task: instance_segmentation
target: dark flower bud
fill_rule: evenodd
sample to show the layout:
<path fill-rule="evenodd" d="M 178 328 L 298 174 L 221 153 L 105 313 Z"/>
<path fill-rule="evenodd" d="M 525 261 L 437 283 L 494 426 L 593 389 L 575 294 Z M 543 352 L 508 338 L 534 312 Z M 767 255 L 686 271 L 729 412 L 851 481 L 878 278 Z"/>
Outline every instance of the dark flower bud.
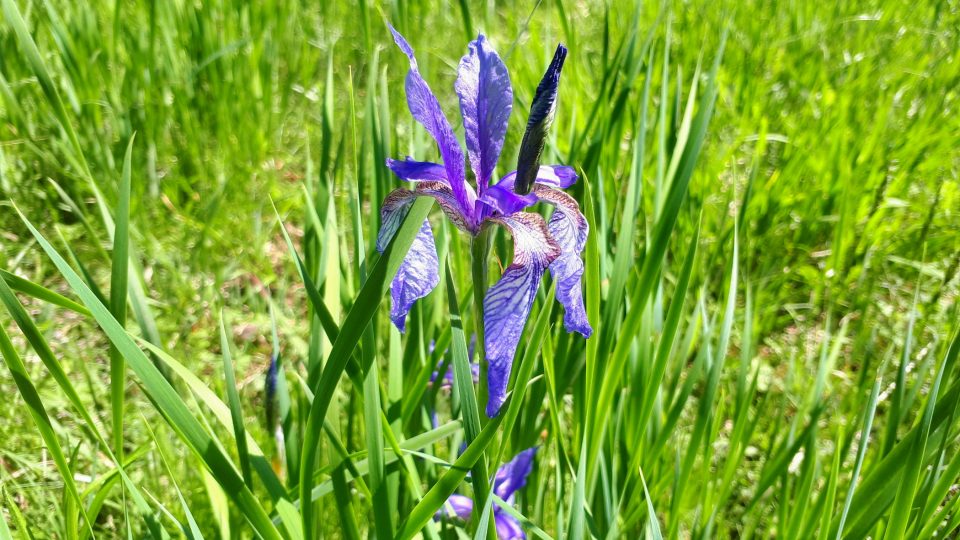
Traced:
<path fill-rule="evenodd" d="M 531 107 L 528 123 L 520 148 L 517 166 L 517 173 L 514 190 L 517 194 L 524 195 L 530 192 L 536 179 L 540 164 L 541 155 L 549 128 L 553 121 L 556 105 L 560 75 L 567 52 L 565 45 L 559 44 L 552 60 L 537 88 Z"/>

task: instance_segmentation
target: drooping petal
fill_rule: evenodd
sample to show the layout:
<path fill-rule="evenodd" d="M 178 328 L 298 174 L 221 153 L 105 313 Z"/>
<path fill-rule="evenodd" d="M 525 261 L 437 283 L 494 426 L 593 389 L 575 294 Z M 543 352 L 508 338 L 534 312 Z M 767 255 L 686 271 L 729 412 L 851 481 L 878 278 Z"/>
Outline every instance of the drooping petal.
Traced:
<path fill-rule="evenodd" d="M 550 265 L 549 269 L 556 284 L 556 298 L 564 307 L 564 326 L 568 332 L 577 332 L 588 339 L 593 332 L 587 317 L 583 300 L 581 282 L 584 266 L 581 256 L 589 230 L 588 222 L 581 212 L 577 201 L 564 192 L 544 186 L 536 186 L 534 192 L 539 199 L 555 206 L 555 210 L 548 224 L 549 232 L 561 248 L 561 255 Z"/>
<path fill-rule="evenodd" d="M 482 34 L 468 45 L 468 52 L 460 61 L 455 88 L 459 97 L 461 112 L 465 129 L 468 154 L 471 166 L 477 179 L 478 190 L 481 195 L 489 182 L 501 151 L 512 107 L 513 95 L 508 72 L 504 63 Z"/>
<path fill-rule="evenodd" d="M 399 178 L 403 180 L 419 182 L 422 181 L 429 181 L 442 183 L 448 186 L 450 185 L 445 168 L 441 165 L 436 163 L 417 161 L 408 156 L 403 161 L 387 158 L 386 163 L 387 167 Z"/>
<path fill-rule="evenodd" d="M 405 329 L 405 319 L 414 302 L 430 293 L 439 282 L 439 265 L 434 238 L 428 221 L 425 219 L 391 284 L 391 320 L 402 333 Z M 410 206 L 417 196 L 430 196 L 434 198 L 449 217 L 461 227 L 465 226 L 462 216 L 456 207 L 451 190 L 448 186 L 434 182 L 419 182 L 413 190 L 401 189 L 395 190 L 388 195 L 381 207 L 382 225 L 377 238 L 377 249 L 382 253 L 399 228 Z"/>
<path fill-rule="evenodd" d="M 552 123 L 556 107 L 556 100 L 558 92 L 560 74 L 568 51 L 561 43 L 557 48 L 552 61 L 538 86 L 532 103 L 526 130 L 521 145 L 518 157 L 517 170 L 516 192 L 520 194 L 529 193 L 537 176 L 541 155 L 549 128 Z"/>
<path fill-rule="evenodd" d="M 473 508 L 473 501 L 468 497 L 457 494 L 453 494 L 448 499 L 446 504 L 437 511 L 436 518 L 447 517 L 456 517 L 468 522 Z"/>
<path fill-rule="evenodd" d="M 484 342 L 488 364 L 488 383 L 489 397 L 485 412 L 490 417 L 496 416 L 505 400 L 513 359 L 525 324 L 528 317 L 542 276 L 547 267 L 560 255 L 560 248 L 549 235 L 545 221 L 538 213 L 518 213 L 512 215 L 495 217 L 490 219 L 507 227 L 512 233 L 514 244 L 513 262 L 503 273 L 499 281 L 488 290 L 483 301 L 484 323 Z"/>
<path fill-rule="evenodd" d="M 499 468 L 494 478 L 494 491 L 502 500 L 512 503 L 513 494 L 518 490 L 526 485 L 527 478 L 532 470 L 534 460 L 538 447 L 533 447 L 519 453 L 510 461 Z"/>
<path fill-rule="evenodd" d="M 476 194 L 473 188 L 466 183 L 463 151 L 450 125 L 444 114 L 436 97 L 420 74 L 413 50 L 402 35 L 391 26 L 390 29 L 397 45 L 408 58 L 410 67 L 406 77 L 405 88 L 410 113 L 433 137 L 437 143 L 443 162 L 447 178 L 462 214 L 466 217 L 468 222 L 473 222 L 473 210 L 476 199 Z"/>
<path fill-rule="evenodd" d="M 494 517 L 498 540 L 525 540 L 526 536 L 521 527 L 519 522 L 512 516 L 498 509 L 495 513 Z"/>
<path fill-rule="evenodd" d="M 391 296 L 392 302 L 390 316 L 391 320 L 401 333 L 405 331 L 405 320 L 414 302 L 430 293 L 439 282 L 439 262 L 434 239 L 428 219 L 424 221 L 391 284 Z"/>

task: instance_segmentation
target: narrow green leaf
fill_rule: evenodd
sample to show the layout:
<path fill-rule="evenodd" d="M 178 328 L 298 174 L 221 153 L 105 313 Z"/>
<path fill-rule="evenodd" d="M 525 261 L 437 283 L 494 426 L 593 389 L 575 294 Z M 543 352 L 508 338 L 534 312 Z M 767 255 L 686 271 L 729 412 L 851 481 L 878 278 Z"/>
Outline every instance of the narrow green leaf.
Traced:
<path fill-rule="evenodd" d="M 242 479 L 230 461 L 213 442 L 210 436 L 188 409 L 184 402 L 157 368 L 136 345 L 132 339 L 63 258 L 23 214 L 15 207 L 21 219 L 76 293 L 91 312 L 101 328 L 121 353 L 139 378 L 144 389 L 175 431 L 208 468 L 216 480 L 234 501 L 257 532 L 267 539 L 280 539 L 279 533 L 270 520 L 257 499 L 244 484 Z"/>
<path fill-rule="evenodd" d="M 131 182 L 131 159 L 134 139 L 132 136 L 128 143 L 123 164 L 117 209 L 115 218 L 116 222 L 112 255 L 110 298 L 110 312 L 122 328 L 126 326 L 127 300 L 127 287 L 129 252 L 129 217 Z M 125 365 L 123 357 L 115 346 L 110 346 L 110 379 L 113 441 L 115 454 L 122 460 L 124 451 L 123 436 L 124 403 L 126 386 Z"/>
<path fill-rule="evenodd" d="M 4 279 L 11 289 L 38 299 L 51 304 L 70 310 L 85 316 L 91 316 L 90 312 L 83 306 L 63 296 L 40 285 L 2 269 L 0 269 L 0 278 Z"/>
<path fill-rule="evenodd" d="M 233 431 L 244 481 L 248 486 L 252 486 L 252 479 L 243 414 L 237 387 L 232 357 L 230 349 L 229 333 L 221 310 L 219 327 L 220 333 L 221 353 L 223 361 L 226 390 L 231 415 Z"/>
<path fill-rule="evenodd" d="M 19 391 L 62 479 L 66 489 L 75 502 L 89 533 L 93 534 L 93 524 L 86 512 L 71 470 L 40 396 L 28 373 L 24 364 L 14 347 L 2 325 L 0 325 L 0 351 Z M 8 296 L 13 294 L 4 281 L 0 279 L 0 296 L 6 304 Z"/>
<path fill-rule="evenodd" d="M 392 241 L 373 266 L 366 282 L 358 294 L 353 306 L 349 312 L 334 343 L 318 385 L 307 417 L 300 468 L 300 500 L 309 500 L 313 487 L 313 472 L 316 462 L 320 433 L 329 406 L 340 378 L 363 332 L 375 315 L 381 301 L 429 211 L 433 204 L 433 199 L 420 197 L 414 202 Z M 312 504 L 306 504 L 301 509 L 305 537 L 311 538 L 313 534 Z M 361 366 L 365 369 L 370 366 Z"/>

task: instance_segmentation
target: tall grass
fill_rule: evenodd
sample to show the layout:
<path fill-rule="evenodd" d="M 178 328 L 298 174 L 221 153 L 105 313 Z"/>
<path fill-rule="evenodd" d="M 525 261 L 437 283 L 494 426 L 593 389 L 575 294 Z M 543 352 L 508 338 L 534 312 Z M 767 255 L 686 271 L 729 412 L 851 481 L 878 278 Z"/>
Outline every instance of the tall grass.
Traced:
<path fill-rule="evenodd" d="M 0 349 L 6 368 L 0 387 L 10 397 L 0 408 L 0 538 L 65 537 L 461 538 L 495 536 L 490 517 L 509 513 L 538 538 L 915 538 L 950 537 L 960 525 L 960 350 L 957 104 L 959 14 L 949 3 L 905 6 L 880 0 L 829 8 L 810 1 L 778 4 L 538 3 L 532 5 L 410 2 L 245 3 L 1 2 L 0 45 Z M 477 329 L 470 243 L 424 199 L 414 204 L 388 250 L 376 254 L 380 201 L 400 184 L 383 165 L 385 157 L 433 156 L 436 148 L 407 112 L 403 90 L 404 61 L 385 31 L 387 20 L 411 39 L 423 71 L 451 119 L 458 118 L 452 84 L 468 39 L 483 30 L 508 63 L 516 101 L 503 156 L 514 156 L 535 86 L 558 40 L 570 48 L 546 162 L 575 165 L 581 178 L 572 190 L 590 224 L 583 289 L 594 336 L 586 340 L 564 332 L 550 279 L 541 288 L 517 354 L 508 402 L 496 419 L 482 419 L 470 373 L 469 338 Z M 441 286 L 414 307 L 403 335 L 384 317 L 386 291 L 425 216 L 433 222 L 442 269 Z M 513 502 L 496 497 L 487 479 L 515 453 L 539 445 L 533 473 Z M 433 519 L 453 492 L 484 502 L 467 524 Z M 502 233 L 491 239 L 495 262 L 510 261 L 511 239 Z M 451 388 L 429 381 L 450 367 L 455 375 Z"/>

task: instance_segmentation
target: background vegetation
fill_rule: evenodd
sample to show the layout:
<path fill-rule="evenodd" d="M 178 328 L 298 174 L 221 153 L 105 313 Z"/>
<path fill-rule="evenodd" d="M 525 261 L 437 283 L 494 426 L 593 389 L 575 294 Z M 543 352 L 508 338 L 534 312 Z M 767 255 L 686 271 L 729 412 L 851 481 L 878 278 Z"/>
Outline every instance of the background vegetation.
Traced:
<path fill-rule="evenodd" d="M 924 538 L 954 534 L 960 522 L 960 377 L 959 373 L 960 165 L 960 7 L 954 2 L 622 2 L 294 2 L 80 2 L 4 0 L 0 35 L 0 301 L 0 396 L 0 538 L 186 537 L 462 537 L 484 532 L 429 519 L 450 492 L 472 493 L 463 466 L 479 455 L 491 471 L 522 449 L 540 444 L 534 473 L 514 504 L 530 537 L 632 537 Z M 402 79 L 407 67 L 385 28 L 388 20 L 411 40 L 426 78 L 460 131 L 453 88 L 456 64 L 477 31 L 483 31 L 508 63 L 516 99 L 500 172 L 513 160 L 534 88 L 558 40 L 569 46 L 549 162 L 571 164 L 583 173 L 573 192 L 592 221 L 584 291 L 596 333 L 589 341 L 565 334 L 546 279 L 515 363 L 516 389 L 505 420 L 489 422 L 454 468 L 461 444 L 470 439 L 469 386 L 442 389 L 425 384 L 435 366 L 462 363 L 473 322 L 468 240 L 433 213 L 441 255 L 452 270 L 433 294 L 414 309 L 407 334 L 396 333 L 379 303 L 401 248 L 379 259 L 373 250 L 380 200 L 400 183 L 383 166 L 385 156 L 434 156 L 432 143 L 406 110 Z M 267 423 L 266 371 L 279 352 L 281 448 Z M 320 441 L 316 468 L 302 470 L 303 439 Z M 500 234 L 497 260 L 510 260 L 510 238 Z M 301 512 L 300 498 L 312 483 L 315 502 Z M 451 308 L 464 314 L 464 328 L 451 323 Z"/>

